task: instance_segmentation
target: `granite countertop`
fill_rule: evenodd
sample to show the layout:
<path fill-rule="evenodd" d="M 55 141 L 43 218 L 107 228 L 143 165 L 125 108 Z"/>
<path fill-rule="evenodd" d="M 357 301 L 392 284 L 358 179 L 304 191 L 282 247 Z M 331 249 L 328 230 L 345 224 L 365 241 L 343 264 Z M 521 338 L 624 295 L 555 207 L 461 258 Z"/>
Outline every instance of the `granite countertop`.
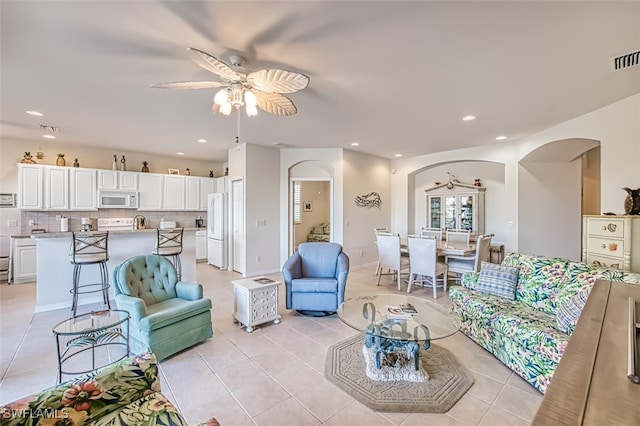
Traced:
<path fill-rule="evenodd" d="M 18 238 L 32 238 L 36 239 L 45 238 L 57 238 L 70 237 L 72 234 L 72 232 L 48 232 L 44 233 L 28 234 L 15 235 L 11 237 Z M 128 234 L 141 234 L 156 233 L 157 229 L 155 228 L 148 228 L 150 229 L 134 230 L 110 230 L 109 234 L 115 235 Z M 204 230 L 207 228 L 185 227 L 184 230 L 186 232 Z"/>

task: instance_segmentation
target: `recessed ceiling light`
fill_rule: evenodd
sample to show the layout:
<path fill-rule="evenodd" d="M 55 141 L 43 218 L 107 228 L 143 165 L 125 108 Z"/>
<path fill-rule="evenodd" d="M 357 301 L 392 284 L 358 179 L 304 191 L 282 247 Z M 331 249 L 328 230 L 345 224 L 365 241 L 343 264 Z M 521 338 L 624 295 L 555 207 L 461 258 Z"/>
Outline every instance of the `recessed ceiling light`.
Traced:
<path fill-rule="evenodd" d="M 33 110 L 27 110 L 26 113 L 33 116 L 37 116 L 40 117 L 44 116 L 44 114 L 40 112 Z"/>
<path fill-rule="evenodd" d="M 205 139 L 201 138 L 197 140 L 197 142 L 201 143 L 205 143 L 208 141 Z"/>
<path fill-rule="evenodd" d="M 361 145 L 357 142 L 353 142 L 352 144 L 351 142 L 351 146 L 357 146 Z"/>
<path fill-rule="evenodd" d="M 402 154 L 396 154 L 393 156 L 398 157 L 402 157 Z"/>
<path fill-rule="evenodd" d="M 55 139 L 55 136 L 50 134 L 45 134 L 41 136 L 44 138 L 49 139 Z"/>
<path fill-rule="evenodd" d="M 497 135 L 496 140 L 503 140 L 507 139 L 507 136 L 501 135 L 499 136 L 498 137 Z"/>
<path fill-rule="evenodd" d="M 175 154 L 181 156 L 185 155 L 183 152 L 178 152 Z"/>
<path fill-rule="evenodd" d="M 463 121 L 471 121 L 476 119 L 476 117 L 472 115 L 467 115 L 462 118 Z"/>

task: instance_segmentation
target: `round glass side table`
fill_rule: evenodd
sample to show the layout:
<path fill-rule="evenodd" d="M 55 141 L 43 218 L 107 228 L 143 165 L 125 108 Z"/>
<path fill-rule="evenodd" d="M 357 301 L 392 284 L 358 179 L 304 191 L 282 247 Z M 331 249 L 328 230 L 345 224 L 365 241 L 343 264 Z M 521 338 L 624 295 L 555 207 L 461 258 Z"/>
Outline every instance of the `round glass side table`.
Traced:
<path fill-rule="evenodd" d="M 58 384 L 62 379 L 62 375 L 77 375 L 91 372 L 110 364 L 120 361 L 129 355 L 129 312 L 122 310 L 101 310 L 72 317 L 57 324 L 52 331 L 56 338 L 58 362 Z M 65 364 L 69 365 L 68 369 L 62 368 Z"/>

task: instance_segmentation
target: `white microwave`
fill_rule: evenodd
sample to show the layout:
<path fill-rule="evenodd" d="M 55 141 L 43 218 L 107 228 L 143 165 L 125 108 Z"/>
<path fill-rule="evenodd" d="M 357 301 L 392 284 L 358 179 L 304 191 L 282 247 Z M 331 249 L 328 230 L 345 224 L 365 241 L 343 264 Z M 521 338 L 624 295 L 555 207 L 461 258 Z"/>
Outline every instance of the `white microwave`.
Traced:
<path fill-rule="evenodd" d="M 100 191 L 98 195 L 98 208 L 138 208 L 139 205 L 138 200 L 138 193 L 134 191 Z"/>

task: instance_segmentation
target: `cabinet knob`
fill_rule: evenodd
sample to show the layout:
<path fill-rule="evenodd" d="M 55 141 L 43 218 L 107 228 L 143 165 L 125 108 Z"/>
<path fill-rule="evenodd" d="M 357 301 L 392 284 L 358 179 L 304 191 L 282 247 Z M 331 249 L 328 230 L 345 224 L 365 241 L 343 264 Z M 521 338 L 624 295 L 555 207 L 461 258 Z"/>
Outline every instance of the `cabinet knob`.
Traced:
<path fill-rule="evenodd" d="M 605 249 L 607 246 L 606 244 L 601 244 L 601 248 Z"/>

